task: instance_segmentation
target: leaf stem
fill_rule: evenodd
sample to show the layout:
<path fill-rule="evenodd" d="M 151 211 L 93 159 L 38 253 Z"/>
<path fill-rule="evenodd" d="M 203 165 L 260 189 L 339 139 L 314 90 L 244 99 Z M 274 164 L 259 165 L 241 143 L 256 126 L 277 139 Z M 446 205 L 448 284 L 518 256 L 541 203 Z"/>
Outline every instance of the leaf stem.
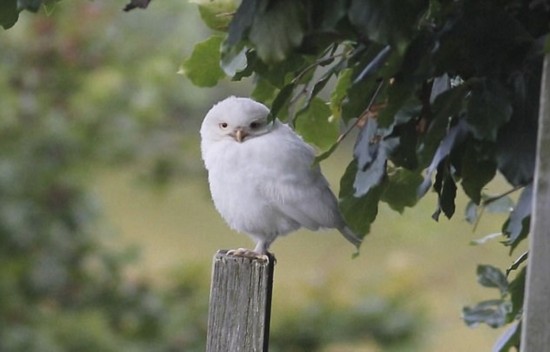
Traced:
<path fill-rule="evenodd" d="M 475 232 L 478 227 L 478 226 L 480 223 L 480 222 L 485 210 L 485 204 L 482 205 L 477 212 L 479 213 L 476 216 L 476 220 L 473 226 L 472 231 L 473 232 Z"/>
<path fill-rule="evenodd" d="M 360 115 L 353 124 L 348 127 L 337 139 L 335 143 L 326 151 L 315 158 L 314 164 L 317 164 L 329 157 L 337 148 L 341 142 L 345 139 L 350 132 L 363 121 L 365 117 L 367 117 L 369 112 L 373 106 L 376 99 L 383 85 L 384 81 L 381 79 L 375 91 L 372 96 L 370 101 L 367 107 Z"/>
<path fill-rule="evenodd" d="M 499 195 L 485 199 L 484 201 L 483 199 L 482 206 L 484 207 L 490 204 L 491 203 L 496 201 L 502 198 L 507 196 L 512 193 L 528 185 L 518 185 L 520 186 L 516 186 L 509 190 Z"/>
<path fill-rule="evenodd" d="M 473 226 L 473 231 L 475 232 L 481 220 L 481 218 L 487 206 L 496 201 L 507 196 L 516 191 L 526 186 L 516 186 L 511 189 L 499 195 L 488 198 L 482 201 L 478 211 L 478 214 L 476 216 L 476 220 Z"/>
<path fill-rule="evenodd" d="M 346 138 L 349 133 L 358 125 L 362 122 L 364 118 L 368 113 L 374 104 L 375 101 L 383 85 L 384 81 L 382 80 L 381 79 L 374 93 L 373 94 L 369 103 L 365 110 L 363 111 L 353 124 L 350 125 L 338 138 L 336 142 L 336 144 L 340 144 L 342 140 Z"/>
<path fill-rule="evenodd" d="M 332 54 L 326 57 L 325 58 L 326 53 L 332 51 L 336 50 L 337 45 L 333 45 L 326 50 L 322 57 L 311 64 L 307 66 L 301 71 L 298 74 L 292 81 L 292 83 L 296 83 L 297 82 L 307 73 L 311 70 L 321 65 L 330 63 L 333 60 L 339 57 L 342 57 L 347 56 L 347 52 L 345 51 L 336 54 Z"/>

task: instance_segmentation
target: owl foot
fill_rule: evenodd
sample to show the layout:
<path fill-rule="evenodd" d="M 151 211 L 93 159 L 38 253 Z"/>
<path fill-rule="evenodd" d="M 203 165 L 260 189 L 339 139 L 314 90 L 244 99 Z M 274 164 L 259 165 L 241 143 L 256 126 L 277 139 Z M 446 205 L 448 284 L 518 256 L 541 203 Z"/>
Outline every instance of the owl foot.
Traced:
<path fill-rule="evenodd" d="M 270 257 L 266 254 L 262 254 L 249 249 L 241 248 L 237 248 L 239 249 L 235 249 L 227 251 L 227 255 L 228 255 L 247 258 L 253 260 L 258 260 L 264 262 L 268 262 Z"/>

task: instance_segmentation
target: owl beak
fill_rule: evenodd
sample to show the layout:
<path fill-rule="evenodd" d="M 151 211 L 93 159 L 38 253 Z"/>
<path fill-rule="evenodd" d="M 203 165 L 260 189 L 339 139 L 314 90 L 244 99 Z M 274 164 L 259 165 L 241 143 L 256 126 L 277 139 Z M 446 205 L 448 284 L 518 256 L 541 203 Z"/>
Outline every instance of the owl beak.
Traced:
<path fill-rule="evenodd" d="M 234 138 L 240 143 L 242 143 L 244 140 L 248 135 L 248 134 L 244 129 L 239 127 L 235 131 Z"/>

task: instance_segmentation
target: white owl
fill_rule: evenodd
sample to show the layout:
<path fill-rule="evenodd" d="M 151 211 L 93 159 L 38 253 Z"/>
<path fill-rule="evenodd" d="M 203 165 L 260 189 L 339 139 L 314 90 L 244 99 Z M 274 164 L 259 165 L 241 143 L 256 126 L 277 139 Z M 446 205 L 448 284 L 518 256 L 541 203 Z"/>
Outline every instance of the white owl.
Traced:
<path fill-rule="evenodd" d="M 324 228 L 337 228 L 347 240 L 358 247 L 362 241 L 346 225 L 338 209 L 337 201 L 319 167 L 314 164 L 315 153 L 313 148 L 302 140 L 289 126 L 277 120 L 268 122 L 269 111 L 266 106 L 248 98 L 230 97 L 213 106 L 205 117 L 200 130 L 202 155 L 208 174 L 209 185 L 214 205 L 222 217 L 233 230 L 247 234 L 255 241 L 256 245 L 253 251 L 242 249 L 234 250 L 232 254 L 250 257 L 263 257 L 275 239 L 303 227 L 314 231 Z"/>

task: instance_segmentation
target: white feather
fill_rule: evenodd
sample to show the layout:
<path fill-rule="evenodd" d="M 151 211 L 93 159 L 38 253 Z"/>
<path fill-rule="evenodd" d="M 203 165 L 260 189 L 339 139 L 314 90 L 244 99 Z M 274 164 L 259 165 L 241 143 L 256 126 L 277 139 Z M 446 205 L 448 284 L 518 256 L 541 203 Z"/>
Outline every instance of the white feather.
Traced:
<path fill-rule="evenodd" d="M 232 229 L 248 234 L 257 242 L 256 250 L 263 254 L 278 236 L 285 235 L 302 227 L 312 230 L 323 228 L 338 228 L 350 242 L 358 247 L 360 240 L 346 226 L 338 209 L 337 201 L 319 167 L 313 165 L 315 155 L 313 148 L 306 143 L 289 127 L 276 120 L 272 124 L 267 123 L 268 109 L 263 105 L 247 98 L 230 97 L 215 105 L 207 114 L 201 127 L 201 144 L 202 156 L 207 169 L 211 195 L 217 210 Z M 248 136 L 241 142 L 237 141 L 235 136 L 238 129 L 243 130 Z"/>

